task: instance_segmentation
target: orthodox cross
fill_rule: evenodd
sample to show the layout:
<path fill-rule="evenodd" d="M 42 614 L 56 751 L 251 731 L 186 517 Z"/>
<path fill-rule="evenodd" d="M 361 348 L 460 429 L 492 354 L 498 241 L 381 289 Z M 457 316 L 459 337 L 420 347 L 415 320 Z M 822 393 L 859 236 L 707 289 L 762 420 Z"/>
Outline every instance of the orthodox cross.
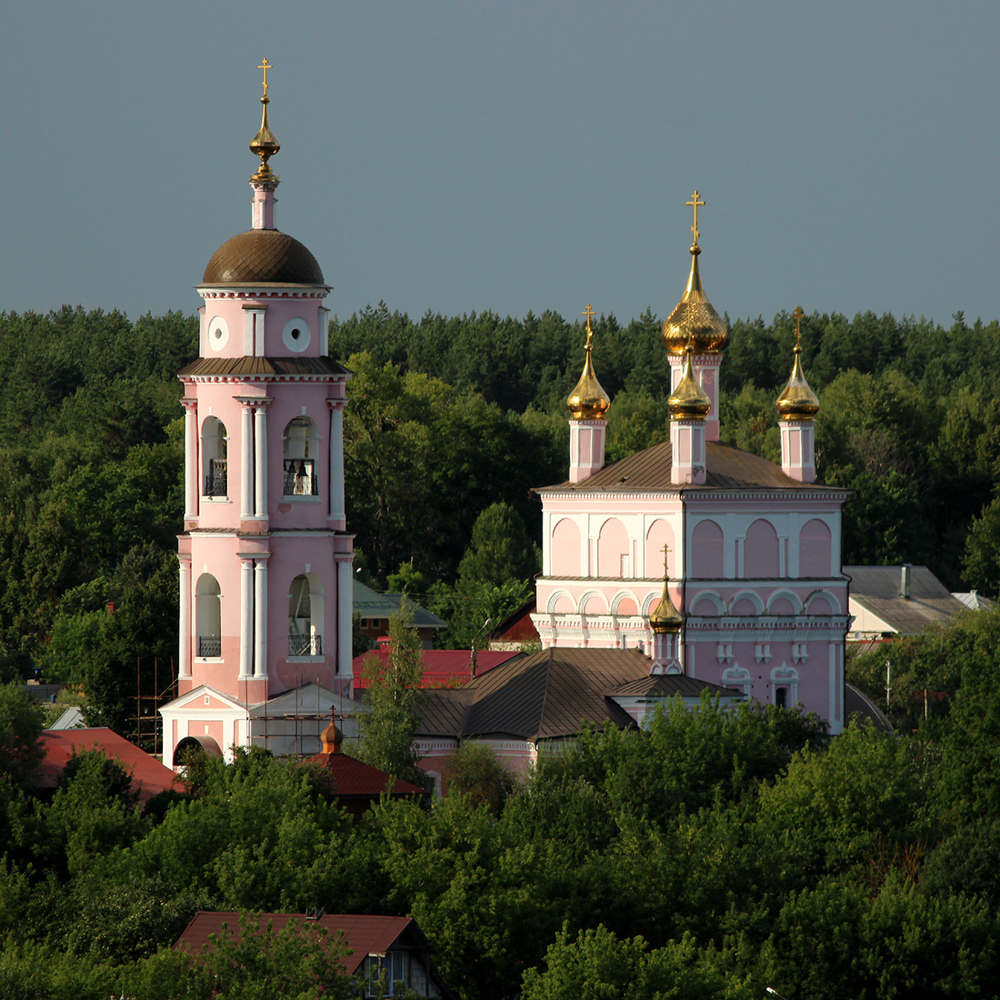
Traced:
<path fill-rule="evenodd" d="M 669 580 L 668 561 L 668 554 L 671 550 L 668 544 L 665 543 L 661 551 L 664 553 L 664 579 Z"/>
<path fill-rule="evenodd" d="M 699 206 L 704 206 L 707 202 L 699 200 L 699 192 L 695 190 L 692 197 L 692 200 L 685 203 L 688 206 L 692 206 L 694 215 L 693 225 L 691 228 L 693 235 L 694 244 L 697 245 L 700 234 L 697 227 L 698 210 Z"/>
<path fill-rule="evenodd" d="M 595 311 L 592 308 L 591 304 L 588 303 L 585 311 L 580 314 L 586 317 L 587 341 L 587 349 L 591 348 L 592 335 L 591 324 L 591 318 L 596 315 Z"/>
<path fill-rule="evenodd" d="M 802 306 L 797 306 L 795 312 L 791 315 L 795 318 L 796 324 L 796 348 L 800 348 L 800 323 L 805 314 L 801 307 Z"/>
<path fill-rule="evenodd" d="M 267 71 L 274 68 L 272 64 L 269 64 L 265 56 L 262 63 L 258 68 L 263 70 L 263 79 L 264 97 L 266 97 L 268 88 L 267 77 Z"/>

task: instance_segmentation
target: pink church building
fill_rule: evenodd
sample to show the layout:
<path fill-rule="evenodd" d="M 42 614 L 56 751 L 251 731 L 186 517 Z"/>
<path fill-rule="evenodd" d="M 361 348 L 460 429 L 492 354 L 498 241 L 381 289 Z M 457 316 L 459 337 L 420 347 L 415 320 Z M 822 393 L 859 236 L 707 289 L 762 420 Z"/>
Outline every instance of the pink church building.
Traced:
<path fill-rule="evenodd" d="M 164 763 L 176 765 L 185 746 L 196 745 L 227 755 L 231 747 L 265 743 L 276 752 L 315 753 L 332 706 L 350 698 L 352 670 L 352 580 L 353 536 L 346 529 L 344 482 L 343 415 L 349 371 L 328 357 L 326 297 L 330 289 L 315 258 L 303 244 L 275 228 L 276 176 L 267 162 L 280 148 L 268 124 L 266 59 L 262 124 L 250 147 L 261 161 L 252 178 L 252 228 L 226 241 L 210 259 L 200 286 L 200 358 L 180 371 L 185 418 L 184 531 L 179 537 L 180 597 L 178 697 L 160 710 L 164 721 Z"/>
<path fill-rule="evenodd" d="M 603 451 L 609 400 L 593 372 L 589 327 L 585 370 L 570 400 L 570 468 L 567 482 L 538 490 L 543 506 L 543 571 L 537 582 L 534 622 L 544 647 L 656 649 L 650 619 L 661 599 L 666 555 L 667 593 L 683 618 L 674 654 L 653 656 L 654 672 L 675 673 L 734 690 L 763 704 L 800 705 L 828 720 L 831 733 L 840 733 L 845 723 L 844 639 L 848 624 L 848 582 L 841 569 L 841 512 L 849 491 L 816 483 L 813 419 L 819 405 L 803 376 L 797 344 L 790 381 L 777 401 L 782 449 L 781 467 L 719 440 L 718 375 L 728 329 L 704 293 L 699 270 L 698 195 L 695 191 L 691 270 L 682 299 L 661 327 L 672 375 L 670 439 L 605 468 Z"/>

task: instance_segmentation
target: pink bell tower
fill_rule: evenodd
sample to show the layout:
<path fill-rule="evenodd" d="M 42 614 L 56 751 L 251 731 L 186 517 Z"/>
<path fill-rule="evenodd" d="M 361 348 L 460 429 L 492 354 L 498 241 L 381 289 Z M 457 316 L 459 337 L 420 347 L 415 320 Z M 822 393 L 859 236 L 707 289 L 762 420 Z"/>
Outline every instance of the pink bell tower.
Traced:
<path fill-rule="evenodd" d="M 275 191 L 279 181 L 267 161 L 281 149 L 268 124 L 267 71 L 272 68 L 265 58 L 262 124 L 249 147 L 261 160 L 252 178 L 252 228 L 224 243 L 210 260 L 197 291 L 202 297 L 199 359 L 178 373 L 184 387 L 185 435 L 185 531 L 179 536 L 180 600 L 178 698 L 164 709 L 164 761 L 177 764 L 177 747 L 193 740 L 212 750 L 261 742 L 254 723 L 269 700 L 309 684 L 331 697 L 351 696 L 353 536 L 346 531 L 344 476 L 343 417 L 349 371 L 328 357 L 326 297 L 330 290 L 314 257 L 303 244 L 274 228 Z"/>

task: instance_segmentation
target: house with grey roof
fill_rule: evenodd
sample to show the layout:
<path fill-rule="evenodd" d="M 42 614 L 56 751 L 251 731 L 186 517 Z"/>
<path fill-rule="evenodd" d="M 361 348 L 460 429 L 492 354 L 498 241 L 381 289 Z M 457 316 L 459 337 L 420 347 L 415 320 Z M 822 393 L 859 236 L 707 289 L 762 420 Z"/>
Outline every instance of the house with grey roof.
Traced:
<path fill-rule="evenodd" d="M 353 613 L 360 618 L 360 626 L 363 634 L 374 640 L 388 633 L 389 619 L 404 607 L 412 614 L 414 625 L 425 649 L 431 649 L 435 630 L 447 628 L 448 622 L 435 615 L 412 600 L 399 593 L 380 593 L 355 579 L 353 586 Z"/>
<path fill-rule="evenodd" d="M 849 596 L 849 612 L 852 617 L 847 636 L 848 641 L 861 642 L 892 638 L 896 636 L 918 634 L 928 625 L 945 623 L 967 609 L 926 566 L 843 566 L 843 572 L 850 579 Z"/>

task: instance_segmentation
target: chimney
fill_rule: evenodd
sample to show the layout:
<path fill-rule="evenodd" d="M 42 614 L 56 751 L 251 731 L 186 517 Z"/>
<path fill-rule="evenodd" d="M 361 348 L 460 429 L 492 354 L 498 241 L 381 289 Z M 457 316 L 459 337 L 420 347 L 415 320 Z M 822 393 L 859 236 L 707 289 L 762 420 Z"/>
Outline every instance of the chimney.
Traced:
<path fill-rule="evenodd" d="M 900 596 L 904 599 L 909 600 L 911 596 L 911 564 L 902 564 L 901 569 Z"/>

